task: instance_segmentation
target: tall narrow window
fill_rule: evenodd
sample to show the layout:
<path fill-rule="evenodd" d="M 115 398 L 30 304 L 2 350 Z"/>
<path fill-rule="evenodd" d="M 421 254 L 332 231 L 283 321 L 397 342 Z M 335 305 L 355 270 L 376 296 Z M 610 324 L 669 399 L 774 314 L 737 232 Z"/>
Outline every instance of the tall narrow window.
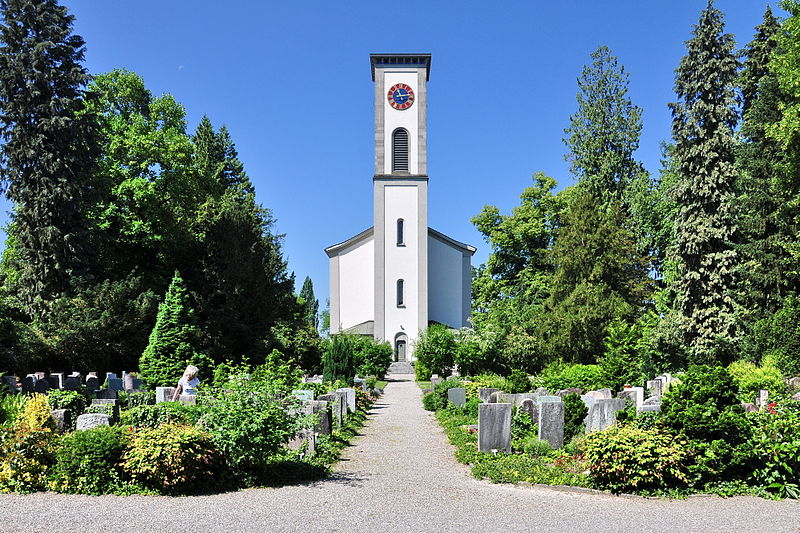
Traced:
<path fill-rule="evenodd" d="M 398 246 L 406 244 L 404 242 L 404 221 L 402 218 L 397 220 L 397 243 L 396 243 Z"/>
<path fill-rule="evenodd" d="M 392 135 L 392 172 L 408 172 L 409 168 L 408 164 L 409 138 L 408 131 L 402 128 L 397 128 Z"/>
<path fill-rule="evenodd" d="M 404 280 L 400 278 L 397 282 L 397 307 L 404 307 Z"/>

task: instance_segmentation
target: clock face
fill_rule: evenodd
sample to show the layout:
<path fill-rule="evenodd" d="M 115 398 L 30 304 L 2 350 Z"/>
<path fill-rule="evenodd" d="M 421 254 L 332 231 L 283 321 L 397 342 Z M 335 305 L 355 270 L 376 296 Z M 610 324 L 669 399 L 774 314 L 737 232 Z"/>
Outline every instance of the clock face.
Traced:
<path fill-rule="evenodd" d="M 414 93 L 411 87 L 402 83 L 398 83 L 391 87 L 388 92 L 388 102 L 394 109 L 401 110 L 407 109 L 413 105 L 415 97 Z"/>

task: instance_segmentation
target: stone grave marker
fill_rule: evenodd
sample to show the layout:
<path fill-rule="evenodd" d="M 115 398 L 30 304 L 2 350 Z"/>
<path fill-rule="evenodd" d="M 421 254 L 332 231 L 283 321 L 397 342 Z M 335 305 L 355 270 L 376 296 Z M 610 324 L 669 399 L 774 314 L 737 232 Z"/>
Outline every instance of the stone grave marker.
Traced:
<path fill-rule="evenodd" d="M 52 373 L 47 376 L 51 388 L 56 389 L 64 389 L 64 380 L 65 378 L 64 373 Z"/>
<path fill-rule="evenodd" d="M 756 405 L 763 411 L 768 405 L 768 401 L 769 391 L 764 389 L 760 389 L 758 395 Z"/>
<path fill-rule="evenodd" d="M 314 390 L 293 390 L 292 395 L 302 401 L 314 400 Z"/>
<path fill-rule="evenodd" d="M 35 384 L 37 380 L 36 376 L 33 374 L 28 374 L 22 381 L 22 393 L 31 393 L 35 392 Z"/>
<path fill-rule="evenodd" d="M 44 379 L 37 379 L 34 384 L 34 391 L 37 393 L 46 393 L 50 389 L 50 385 L 48 380 Z"/>
<path fill-rule="evenodd" d="M 93 392 L 97 391 L 100 387 L 99 381 L 96 376 L 88 376 L 85 383 L 88 391 Z"/>
<path fill-rule="evenodd" d="M 556 395 L 562 397 L 566 396 L 570 394 L 574 394 L 581 395 L 583 391 L 579 388 L 567 388 L 569 389 L 564 389 L 557 392 Z"/>
<path fill-rule="evenodd" d="M 345 393 L 346 397 L 345 399 L 348 412 L 356 412 L 356 393 L 355 389 L 351 388 L 342 388 L 337 390 L 337 392 L 341 392 Z"/>
<path fill-rule="evenodd" d="M 187 394 L 181 393 L 178 398 L 179 403 L 189 405 L 196 405 L 197 399 L 196 394 Z"/>
<path fill-rule="evenodd" d="M 479 388 L 479 398 L 482 403 L 489 403 L 491 394 L 499 390 L 495 388 Z"/>
<path fill-rule="evenodd" d="M 788 380 L 788 384 L 790 388 L 795 389 L 800 389 L 800 377 L 793 377 Z"/>
<path fill-rule="evenodd" d="M 434 388 L 440 383 L 444 380 L 443 379 L 438 377 L 431 377 L 431 387 Z"/>
<path fill-rule="evenodd" d="M 332 416 L 327 401 L 312 400 L 305 403 L 307 404 L 308 414 L 313 414 L 317 416 L 317 421 L 314 427 L 315 432 L 321 435 L 330 435 L 332 430 Z"/>
<path fill-rule="evenodd" d="M 745 411 L 746 412 L 756 412 L 759 410 L 757 406 L 756 405 L 751 403 L 743 402 L 741 404 Z"/>
<path fill-rule="evenodd" d="M 538 433 L 539 439 L 549 442 L 554 449 L 558 449 L 563 446 L 564 434 L 564 415 L 565 411 L 563 402 L 544 402 L 539 405 Z"/>
<path fill-rule="evenodd" d="M 118 395 L 117 391 L 112 389 L 99 389 L 95 391 L 95 397 L 98 399 L 117 399 Z"/>
<path fill-rule="evenodd" d="M 156 403 L 159 403 L 171 401 L 176 389 L 175 387 L 156 387 Z"/>
<path fill-rule="evenodd" d="M 796 393 L 790 398 L 794 401 L 800 401 L 800 392 Z"/>
<path fill-rule="evenodd" d="M 75 391 L 79 389 L 81 384 L 81 378 L 74 376 L 69 376 L 64 380 L 64 384 L 63 389 L 68 390 Z"/>
<path fill-rule="evenodd" d="M 109 388 L 118 391 L 122 391 L 124 390 L 123 381 L 121 378 L 109 378 L 108 381 L 107 379 Z"/>
<path fill-rule="evenodd" d="M 521 403 L 518 409 L 526 413 L 530 416 L 532 422 L 538 423 L 539 415 L 539 410 L 538 405 L 535 400 L 529 399 L 524 399 Z"/>
<path fill-rule="evenodd" d="M 524 400 L 529 399 L 534 400 L 538 397 L 536 393 L 518 393 L 514 394 L 504 393 L 499 393 L 497 399 L 497 403 L 510 403 L 513 405 L 518 407 Z"/>
<path fill-rule="evenodd" d="M 591 408 L 591 406 L 595 403 L 597 399 L 595 396 L 588 394 L 584 394 L 580 396 L 583 402 L 587 408 Z"/>
<path fill-rule="evenodd" d="M 57 410 L 51 410 L 51 416 L 53 419 L 58 433 L 61 434 L 71 429 L 71 410 L 67 409 L 61 409 Z"/>
<path fill-rule="evenodd" d="M 133 375 L 128 373 L 123 373 L 123 387 L 125 391 L 132 391 L 136 389 L 134 383 L 135 379 Z"/>
<path fill-rule="evenodd" d="M 106 381 L 112 379 L 117 379 L 117 377 L 116 373 L 111 372 L 107 372 L 105 377 Z"/>
<path fill-rule="evenodd" d="M 102 405 L 111 406 L 111 417 L 114 422 L 118 422 L 120 410 L 119 409 L 118 400 L 114 399 L 92 399 L 92 405 Z M 106 410 L 106 414 L 109 414 L 108 410 Z M 105 408 L 108 409 L 108 407 Z"/>
<path fill-rule="evenodd" d="M 598 399 L 592 407 L 590 408 L 586 418 L 586 433 L 597 430 L 603 430 L 615 423 L 616 419 L 616 413 L 625 408 L 625 400 L 620 398 L 612 399 L 607 399 Z"/>
<path fill-rule="evenodd" d="M 540 387 L 535 390 L 535 394 L 542 396 L 550 395 L 549 390 L 544 387 Z"/>
<path fill-rule="evenodd" d="M 448 401 L 457 407 L 462 408 L 466 405 L 466 388 L 450 388 L 447 392 L 448 397 Z"/>
<path fill-rule="evenodd" d="M 10 392 L 10 393 L 14 394 L 18 392 L 17 385 L 17 378 L 14 374 L 14 376 L 3 376 L 3 378 Z"/>
<path fill-rule="evenodd" d="M 353 381 L 354 383 L 354 388 L 359 389 L 366 392 L 367 388 L 366 379 L 358 377 L 355 377 Z"/>
<path fill-rule="evenodd" d="M 103 414 L 93 413 L 88 414 L 83 414 L 77 417 L 76 430 L 78 431 L 85 430 L 100 426 L 111 426 L 111 416 Z"/>
<path fill-rule="evenodd" d="M 661 397 L 651 396 L 645 400 L 641 406 L 637 407 L 637 412 L 660 412 L 661 408 Z"/>
<path fill-rule="evenodd" d="M 330 393 L 318 396 L 318 401 L 326 401 L 330 407 L 333 419 L 337 427 L 341 427 L 343 423 L 343 396 L 339 393 Z"/>
<path fill-rule="evenodd" d="M 544 403 L 561 403 L 563 399 L 559 396 L 551 395 L 543 395 L 536 398 L 537 404 L 541 406 Z"/>
<path fill-rule="evenodd" d="M 495 391 L 490 394 L 489 397 L 488 403 L 498 403 L 499 397 L 501 394 L 505 394 L 501 391 Z"/>
<path fill-rule="evenodd" d="M 479 451 L 489 453 L 498 452 L 511 453 L 511 425 L 512 405 L 508 403 L 479 404 L 478 431 Z"/>

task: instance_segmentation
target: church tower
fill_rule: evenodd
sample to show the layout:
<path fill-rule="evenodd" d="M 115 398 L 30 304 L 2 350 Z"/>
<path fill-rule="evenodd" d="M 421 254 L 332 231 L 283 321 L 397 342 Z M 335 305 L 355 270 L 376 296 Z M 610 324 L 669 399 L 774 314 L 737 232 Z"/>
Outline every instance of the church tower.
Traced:
<path fill-rule="evenodd" d="M 427 54 L 372 54 L 370 58 L 375 91 L 375 173 L 374 177 L 375 307 L 374 336 L 388 341 L 394 346 L 398 360 L 405 360 L 410 340 L 428 327 L 428 237 L 426 137 L 427 113 L 426 85 L 429 78 L 431 56 Z"/>
<path fill-rule="evenodd" d="M 330 260 L 330 334 L 345 333 L 369 336 L 391 343 L 396 362 L 414 362 L 413 347 L 418 335 L 434 322 L 458 329 L 468 325 L 471 308 L 471 258 L 476 249 L 428 227 L 427 122 L 427 83 L 429 78 L 431 58 L 430 54 L 371 54 L 370 61 L 375 90 L 374 113 L 374 133 L 375 153 L 373 226 L 346 240 L 324 249 Z M 412 368 L 407 363 L 400 368 Z"/>

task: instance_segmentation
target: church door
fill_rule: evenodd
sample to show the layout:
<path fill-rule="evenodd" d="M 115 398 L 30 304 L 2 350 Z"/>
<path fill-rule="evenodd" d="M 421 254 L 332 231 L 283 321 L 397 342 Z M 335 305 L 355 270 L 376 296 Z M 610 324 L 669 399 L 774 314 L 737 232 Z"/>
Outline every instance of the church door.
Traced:
<path fill-rule="evenodd" d="M 406 340 L 396 340 L 396 361 L 406 362 Z"/>

